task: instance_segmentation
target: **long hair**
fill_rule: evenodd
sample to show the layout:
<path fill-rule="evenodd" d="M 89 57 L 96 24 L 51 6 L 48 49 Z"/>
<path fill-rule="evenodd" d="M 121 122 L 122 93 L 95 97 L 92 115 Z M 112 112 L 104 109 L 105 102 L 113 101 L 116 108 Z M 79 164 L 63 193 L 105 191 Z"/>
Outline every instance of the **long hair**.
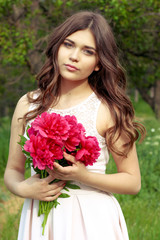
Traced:
<path fill-rule="evenodd" d="M 99 71 L 95 71 L 88 77 L 88 81 L 92 89 L 97 95 L 101 99 L 107 104 L 110 109 L 115 125 L 108 129 L 106 135 L 107 146 L 109 150 L 114 152 L 121 156 L 127 156 L 127 154 L 132 147 L 134 142 L 139 138 L 141 132 L 142 137 L 145 131 L 143 126 L 141 124 L 134 122 L 134 110 L 130 101 L 126 94 L 126 79 L 125 72 L 118 60 L 118 51 L 112 31 L 109 25 L 103 16 L 97 13 L 87 11 L 83 11 L 75 14 L 68 18 L 65 22 L 58 26 L 50 36 L 46 53 L 47 59 L 39 74 L 37 75 L 38 85 L 38 93 L 36 99 L 29 92 L 28 97 L 29 102 L 32 103 L 37 104 L 37 108 L 32 111 L 27 113 L 24 117 L 24 121 L 28 121 L 43 113 L 41 112 L 47 111 L 50 106 L 56 104 L 60 91 L 60 78 L 59 69 L 57 61 L 57 56 L 59 48 L 66 38 L 66 37 L 79 30 L 90 29 L 95 38 L 97 53 L 98 53 L 100 70 Z M 124 145 L 124 149 L 121 151 L 116 148 L 114 144 L 122 133 L 126 136 L 128 140 Z"/>

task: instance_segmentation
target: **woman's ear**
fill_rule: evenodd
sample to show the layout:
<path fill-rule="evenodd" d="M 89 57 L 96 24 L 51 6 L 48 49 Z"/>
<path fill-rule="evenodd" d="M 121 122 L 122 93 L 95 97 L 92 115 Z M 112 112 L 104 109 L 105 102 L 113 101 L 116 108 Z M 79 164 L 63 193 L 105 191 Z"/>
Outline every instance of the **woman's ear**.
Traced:
<path fill-rule="evenodd" d="M 95 71 L 99 71 L 100 68 L 99 65 L 97 65 L 94 70 Z"/>
<path fill-rule="evenodd" d="M 99 62 L 95 67 L 94 71 L 99 71 L 101 67 L 101 66 Z"/>

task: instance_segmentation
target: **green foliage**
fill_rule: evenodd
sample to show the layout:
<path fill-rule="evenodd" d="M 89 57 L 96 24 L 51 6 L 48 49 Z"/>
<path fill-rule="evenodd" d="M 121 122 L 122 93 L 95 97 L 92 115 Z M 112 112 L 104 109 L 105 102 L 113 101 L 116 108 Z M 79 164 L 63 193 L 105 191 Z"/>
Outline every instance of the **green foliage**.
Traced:
<path fill-rule="evenodd" d="M 30 34 L 25 30 L 21 31 L 23 32 L 18 32 L 15 28 L 15 27 L 4 26 L 2 27 L 1 25 L 0 38 L 0 47 L 2 47 L 1 55 L 2 59 L 2 61 L 1 59 L 3 65 L 10 64 L 16 65 L 17 63 L 20 65 L 25 65 L 26 63 L 26 58 L 28 50 L 33 48 L 33 43 L 31 42 L 34 37 L 33 37 L 32 33 Z"/>
<path fill-rule="evenodd" d="M 32 89 L 35 85 L 35 77 L 26 72 L 26 68 L 21 66 L 17 65 L 13 67 L 11 66 L 6 66 L 1 70 L 0 71 L 0 116 L 12 116 L 15 107 L 20 97 Z"/>
<path fill-rule="evenodd" d="M 2 118 L 4 119 L 0 119 L 0 167 L 1 165 L 0 170 L 0 176 L 3 176 L 7 161 L 8 157 L 9 142 L 10 132 L 10 122 L 9 118 Z"/>
<path fill-rule="evenodd" d="M 122 50 L 125 61 L 125 65 L 128 71 L 131 80 L 131 84 L 138 86 L 148 87 L 154 83 L 156 79 L 154 74 L 156 74 L 160 77 L 159 73 L 157 60 L 159 55 L 159 51 L 160 43 L 158 40 L 159 34 L 158 30 L 156 26 L 159 21 L 158 13 L 160 8 L 160 4 L 159 1 L 150 1 L 146 0 L 140 1 L 138 0 L 134 1 L 130 1 L 122 0 L 124 1 L 117 0 L 113 0 L 109 3 L 108 1 L 103 11 L 107 19 L 110 19 L 117 41 L 119 45 Z M 152 66 L 150 65 L 152 60 Z"/>
<path fill-rule="evenodd" d="M 20 1 L 18 0 L 13 1 L 15 0 L 0 0 L 0 16 L 7 15 L 8 15 L 10 11 L 12 8 L 13 4 L 16 4 Z"/>
<path fill-rule="evenodd" d="M 150 118 L 152 119 L 154 115 L 155 118 L 155 114 L 149 105 L 143 101 L 140 95 L 139 94 L 139 99 L 136 103 L 134 100 L 134 98 L 135 97 L 131 96 L 131 99 L 134 109 L 136 109 L 136 117 L 139 117 L 140 115 L 140 118 L 148 118 L 146 119 Z"/>
<path fill-rule="evenodd" d="M 10 18 L 13 12 L 13 6 L 22 7 L 26 7 L 24 8 L 29 9 L 30 5 L 31 7 L 32 1 L 30 0 L 0 0 L 0 20 L 7 20 L 5 19 Z"/>

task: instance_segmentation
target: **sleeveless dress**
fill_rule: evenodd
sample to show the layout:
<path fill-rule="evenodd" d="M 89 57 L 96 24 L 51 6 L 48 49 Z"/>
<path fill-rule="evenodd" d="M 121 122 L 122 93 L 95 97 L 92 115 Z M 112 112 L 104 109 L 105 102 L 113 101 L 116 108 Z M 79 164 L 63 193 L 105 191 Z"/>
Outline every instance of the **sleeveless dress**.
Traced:
<path fill-rule="evenodd" d="M 41 225 L 43 221 L 43 215 L 38 217 L 39 200 L 25 199 L 21 216 L 19 229 L 18 240 L 129 240 L 126 224 L 119 204 L 113 195 L 82 184 L 78 182 L 73 182 L 80 186 L 80 189 L 75 190 L 71 189 L 67 193 L 71 196 L 68 198 L 58 198 L 60 205 L 50 211 L 45 229 L 44 235 L 42 235 L 42 229 Z M 89 97 L 81 103 L 73 107 L 67 109 L 61 110 L 51 108 L 47 111 L 57 113 L 63 115 L 75 115 L 79 123 L 82 123 L 86 130 L 86 135 L 96 137 L 99 143 L 101 149 L 101 153 L 96 163 L 91 166 L 87 166 L 88 171 L 105 174 L 106 165 L 109 160 L 109 154 L 105 143 L 105 139 L 97 132 L 96 126 L 96 122 L 98 110 L 101 103 L 94 92 Z M 36 172 L 32 169 L 31 172 L 32 175 Z M 33 104 L 30 109 L 30 110 L 34 108 Z M 65 190 L 61 191 L 65 193 Z"/>

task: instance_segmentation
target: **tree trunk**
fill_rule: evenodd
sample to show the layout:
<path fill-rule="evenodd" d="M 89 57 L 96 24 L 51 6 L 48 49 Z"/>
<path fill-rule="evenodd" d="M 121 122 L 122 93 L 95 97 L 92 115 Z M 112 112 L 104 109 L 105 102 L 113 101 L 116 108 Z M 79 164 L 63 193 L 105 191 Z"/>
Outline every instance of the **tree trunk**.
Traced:
<path fill-rule="evenodd" d="M 154 104 L 155 112 L 157 119 L 160 119 L 160 80 L 157 80 L 155 84 L 155 91 Z"/>
<path fill-rule="evenodd" d="M 135 89 L 134 94 L 134 101 L 137 102 L 138 102 L 139 98 L 139 93 L 137 89 Z"/>
<path fill-rule="evenodd" d="M 155 109 L 154 98 L 150 97 L 149 90 L 144 88 L 138 88 L 138 90 L 142 97 L 144 101 L 148 103 L 154 112 L 155 112 Z"/>

